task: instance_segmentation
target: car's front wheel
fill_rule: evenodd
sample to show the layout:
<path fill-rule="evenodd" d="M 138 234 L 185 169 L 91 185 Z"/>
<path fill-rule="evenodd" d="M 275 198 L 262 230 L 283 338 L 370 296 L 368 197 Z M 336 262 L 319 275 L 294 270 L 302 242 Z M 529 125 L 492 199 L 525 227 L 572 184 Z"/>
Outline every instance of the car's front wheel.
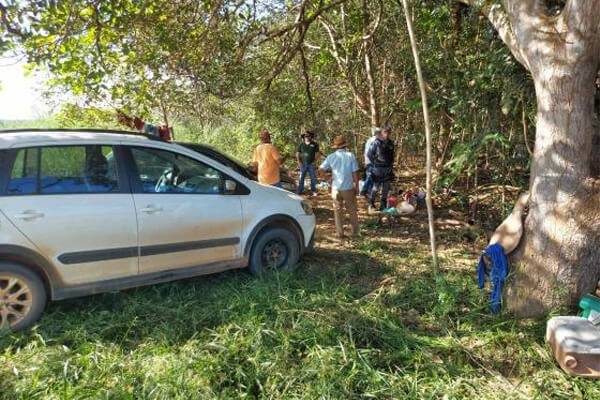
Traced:
<path fill-rule="evenodd" d="M 284 228 L 275 227 L 269 228 L 260 233 L 254 242 L 250 256 L 249 269 L 252 274 L 256 275 L 260 275 L 269 268 L 278 269 L 284 269 L 292 267 L 298 262 L 300 254 L 300 244 L 298 238 L 291 232 Z"/>
<path fill-rule="evenodd" d="M 37 274 L 30 270 L 20 265 L 6 262 L 0 263 L 0 332 L 9 330 L 16 331 L 28 327 L 38 320 L 43 312 L 47 302 L 47 294 L 43 283 Z"/>

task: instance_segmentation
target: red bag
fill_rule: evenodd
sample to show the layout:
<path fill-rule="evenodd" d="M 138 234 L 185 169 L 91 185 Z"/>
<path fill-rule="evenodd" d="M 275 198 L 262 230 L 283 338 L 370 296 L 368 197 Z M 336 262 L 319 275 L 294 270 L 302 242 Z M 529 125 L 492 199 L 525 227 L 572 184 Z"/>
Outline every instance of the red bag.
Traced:
<path fill-rule="evenodd" d="M 393 195 L 389 195 L 387 198 L 387 207 L 396 207 L 398 204 L 398 199 L 397 197 Z"/>

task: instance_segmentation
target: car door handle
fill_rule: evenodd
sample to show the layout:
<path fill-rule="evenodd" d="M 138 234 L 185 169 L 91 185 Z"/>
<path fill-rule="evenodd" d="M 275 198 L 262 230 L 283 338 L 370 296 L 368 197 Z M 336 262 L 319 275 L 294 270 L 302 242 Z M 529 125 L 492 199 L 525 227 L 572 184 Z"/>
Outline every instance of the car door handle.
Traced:
<path fill-rule="evenodd" d="M 44 214 L 42 213 L 31 210 L 27 210 L 13 216 L 17 219 L 27 220 L 31 220 L 44 217 Z"/>
<path fill-rule="evenodd" d="M 149 205 L 144 208 L 143 208 L 139 211 L 149 214 L 151 214 L 163 211 L 162 207 L 158 207 L 153 205 Z"/>

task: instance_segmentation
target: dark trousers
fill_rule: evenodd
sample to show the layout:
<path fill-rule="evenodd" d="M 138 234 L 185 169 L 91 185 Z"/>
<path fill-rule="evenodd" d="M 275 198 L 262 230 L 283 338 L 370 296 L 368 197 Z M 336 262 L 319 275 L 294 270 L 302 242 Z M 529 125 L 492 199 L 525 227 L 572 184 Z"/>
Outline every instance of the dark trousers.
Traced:
<path fill-rule="evenodd" d="M 370 193 L 369 200 L 369 204 L 375 208 L 375 197 L 377 196 L 377 192 L 381 189 L 380 206 L 380 210 L 387 208 L 387 199 L 391 184 L 391 180 L 387 180 L 380 182 L 374 181 L 373 186 Z"/>
<path fill-rule="evenodd" d="M 310 177 L 310 188 L 311 192 L 316 192 L 316 170 L 315 166 L 312 162 L 311 164 L 303 164 L 300 168 L 300 174 L 298 190 L 298 194 L 304 193 L 304 187 L 306 175 L 308 173 Z"/>

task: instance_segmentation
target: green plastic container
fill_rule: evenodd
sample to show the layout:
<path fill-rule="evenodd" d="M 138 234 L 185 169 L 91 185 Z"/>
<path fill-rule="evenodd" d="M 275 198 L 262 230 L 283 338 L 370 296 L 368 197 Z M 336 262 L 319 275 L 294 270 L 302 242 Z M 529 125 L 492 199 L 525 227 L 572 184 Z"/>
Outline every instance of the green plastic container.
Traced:
<path fill-rule="evenodd" d="M 583 310 L 582 317 L 586 318 L 595 325 L 600 325 L 600 298 L 589 294 L 585 294 L 579 303 L 579 307 Z"/>

